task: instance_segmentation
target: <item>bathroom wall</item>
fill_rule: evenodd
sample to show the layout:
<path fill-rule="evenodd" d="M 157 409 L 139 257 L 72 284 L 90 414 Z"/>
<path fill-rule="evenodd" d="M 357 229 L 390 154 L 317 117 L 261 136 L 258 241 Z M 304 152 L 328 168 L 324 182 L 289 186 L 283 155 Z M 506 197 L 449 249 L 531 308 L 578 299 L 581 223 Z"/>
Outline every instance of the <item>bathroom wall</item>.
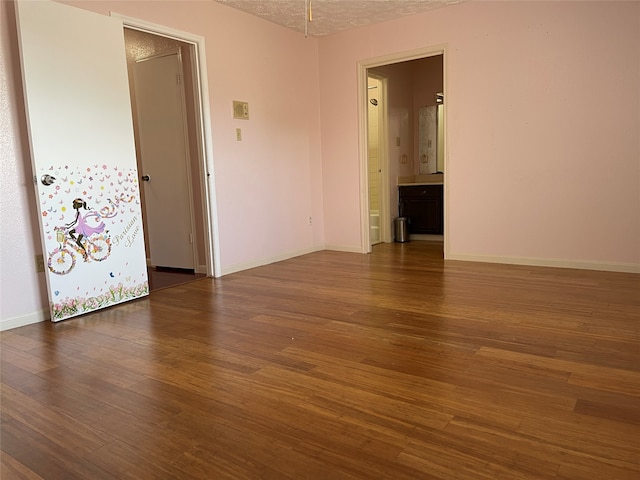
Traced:
<path fill-rule="evenodd" d="M 416 129 L 418 129 L 419 123 L 419 113 L 420 107 L 431 106 L 436 105 L 436 94 L 444 92 L 444 82 L 443 84 L 444 73 L 443 54 L 411 61 L 414 99 L 414 124 Z M 414 142 L 414 158 L 418 160 L 415 164 L 413 174 L 419 174 L 419 168 L 417 164 L 419 160 L 419 140 L 417 132 Z M 438 148 L 443 148 L 445 145 L 439 145 Z"/>
<path fill-rule="evenodd" d="M 385 77 L 387 81 L 387 121 L 390 176 L 394 186 L 397 176 L 410 175 L 415 162 L 413 143 L 415 138 L 414 131 L 416 119 L 413 114 L 414 104 L 413 82 L 412 73 L 413 69 L 409 61 L 368 69 L 371 73 Z M 403 156 L 406 156 L 406 162 L 403 164 Z"/>
<path fill-rule="evenodd" d="M 418 144 L 419 108 L 424 106 L 435 105 L 435 94 L 443 91 L 443 55 L 429 57 L 372 68 L 371 72 L 387 77 L 389 86 L 389 140 L 390 156 L 393 161 L 397 161 L 397 172 L 399 176 L 417 175 L 419 171 L 418 156 Z M 402 155 L 407 155 L 407 162 L 402 164 Z M 399 136 L 401 145 L 396 145 Z"/>

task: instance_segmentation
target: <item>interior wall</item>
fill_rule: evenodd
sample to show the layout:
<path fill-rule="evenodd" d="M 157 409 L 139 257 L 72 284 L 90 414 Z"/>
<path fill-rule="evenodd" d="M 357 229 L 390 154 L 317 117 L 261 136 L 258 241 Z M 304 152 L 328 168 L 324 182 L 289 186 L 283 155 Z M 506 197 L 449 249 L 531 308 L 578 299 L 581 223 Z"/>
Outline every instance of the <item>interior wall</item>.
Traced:
<path fill-rule="evenodd" d="M 357 62 L 445 45 L 445 68 L 447 127 L 446 197 L 448 258 L 640 271 L 640 70 L 640 2 L 466 2 L 429 12 L 321 38 L 319 47 L 323 166 L 325 197 L 340 190 L 340 202 L 325 201 L 326 243 L 354 249 L 361 245 L 359 211 L 338 205 L 358 205 L 359 180 Z M 338 99 L 341 110 L 330 107 Z"/>
<path fill-rule="evenodd" d="M 25 127 L 26 121 L 20 72 L 20 64 L 17 52 L 17 34 L 14 20 L 15 12 L 13 3 L 2 1 L 0 5 L 0 159 L 2 171 L 0 184 L 0 327 L 7 328 L 25 323 L 40 321 L 48 317 L 48 304 L 44 274 L 36 273 L 35 255 L 42 250 L 39 231 L 28 138 Z"/>

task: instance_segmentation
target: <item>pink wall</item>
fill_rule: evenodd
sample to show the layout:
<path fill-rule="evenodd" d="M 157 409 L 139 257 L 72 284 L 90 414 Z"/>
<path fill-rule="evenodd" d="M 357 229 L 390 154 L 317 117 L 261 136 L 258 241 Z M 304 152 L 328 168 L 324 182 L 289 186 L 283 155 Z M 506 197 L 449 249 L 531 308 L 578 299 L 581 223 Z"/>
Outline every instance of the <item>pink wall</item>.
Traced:
<path fill-rule="evenodd" d="M 24 102 L 20 80 L 15 74 L 20 69 L 19 60 L 12 46 L 16 35 L 13 4 L 0 1 L 0 158 L 2 175 L 0 179 L 0 319 L 16 319 L 16 324 L 20 324 L 23 316 L 31 316 L 27 321 L 38 321 L 45 318 L 43 311 L 47 304 L 46 288 L 44 275 L 35 273 L 34 254 L 40 250 L 39 231 L 31 169 L 28 138 L 24 129 L 25 119 L 23 106 Z"/>
<path fill-rule="evenodd" d="M 357 62 L 392 54 L 446 44 L 446 95 L 448 126 L 447 191 L 448 220 L 445 231 L 449 257 L 552 264 L 556 262 L 571 265 L 640 270 L 640 2 L 469 2 L 320 39 L 319 47 L 323 166 L 326 223 L 325 244 L 360 246 L 358 200 L 358 171 Z"/>
<path fill-rule="evenodd" d="M 332 36 L 321 39 L 319 51 L 320 110 L 321 114 L 323 208 L 325 224 L 325 244 L 328 248 L 361 251 L 360 224 L 360 209 L 357 107 L 356 59 L 371 57 L 369 38 L 358 30 L 344 32 L 336 37 L 336 43 L 332 42 Z"/>

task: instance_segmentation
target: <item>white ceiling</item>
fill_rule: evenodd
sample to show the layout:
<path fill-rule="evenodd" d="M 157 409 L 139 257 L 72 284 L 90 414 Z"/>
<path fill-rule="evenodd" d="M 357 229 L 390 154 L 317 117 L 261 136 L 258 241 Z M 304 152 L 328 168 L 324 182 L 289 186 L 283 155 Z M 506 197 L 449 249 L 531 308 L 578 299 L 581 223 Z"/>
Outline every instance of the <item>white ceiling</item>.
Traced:
<path fill-rule="evenodd" d="M 305 11 L 309 1 L 312 14 L 312 21 L 307 24 L 307 32 L 309 36 L 319 36 L 326 35 L 340 31 L 395 19 L 403 16 L 427 11 L 458 3 L 465 0 L 214 0 L 218 2 L 303 33 L 305 32 Z"/>

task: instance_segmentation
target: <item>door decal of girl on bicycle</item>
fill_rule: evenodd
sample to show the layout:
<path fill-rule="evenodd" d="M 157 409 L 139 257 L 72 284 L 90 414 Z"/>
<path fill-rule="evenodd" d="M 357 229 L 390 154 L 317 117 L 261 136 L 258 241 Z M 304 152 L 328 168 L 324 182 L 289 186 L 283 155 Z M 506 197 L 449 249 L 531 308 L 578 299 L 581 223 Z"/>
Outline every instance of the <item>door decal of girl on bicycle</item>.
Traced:
<path fill-rule="evenodd" d="M 67 274 L 75 268 L 77 255 L 81 256 L 85 262 L 92 261 L 104 261 L 111 253 L 111 242 L 108 234 L 102 234 L 106 226 L 97 212 L 81 213 L 81 208 L 88 210 L 86 202 L 80 198 L 75 198 L 73 202 L 73 207 L 77 212 L 73 221 L 63 226 L 55 227 L 56 239 L 61 245 L 52 251 L 48 257 L 48 268 L 53 274 L 63 275 Z M 93 226 L 89 223 L 91 219 L 98 223 Z"/>
<path fill-rule="evenodd" d="M 51 306 L 53 320 L 59 320 L 148 294 L 148 288 L 138 184 L 136 170 L 125 171 L 103 165 L 93 165 L 79 170 L 66 166 L 48 169 L 46 173 L 55 179 L 55 184 L 43 190 L 40 196 L 47 249 L 46 261 L 54 299 Z"/>

